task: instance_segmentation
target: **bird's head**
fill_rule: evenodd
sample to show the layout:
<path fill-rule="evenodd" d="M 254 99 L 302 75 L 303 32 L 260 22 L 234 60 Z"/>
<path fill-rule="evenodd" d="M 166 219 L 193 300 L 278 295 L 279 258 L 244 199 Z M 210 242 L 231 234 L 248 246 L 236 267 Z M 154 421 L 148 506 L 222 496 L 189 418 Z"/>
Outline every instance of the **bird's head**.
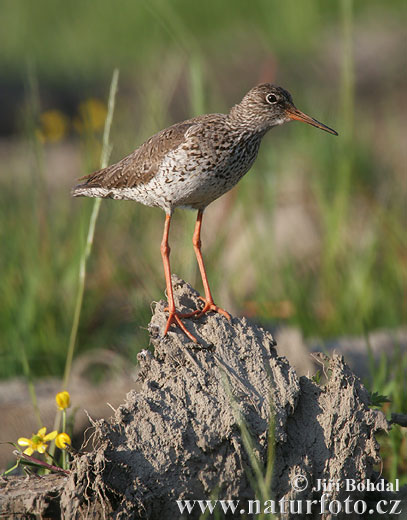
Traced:
<path fill-rule="evenodd" d="M 234 106 L 230 112 L 230 117 L 234 119 L 251 126 L 255 125 L 260 132 L 264 132 L 275 126 L 294 120 L 302 121 L 334 135 L 338 135 L 336 131 L 330 128 L 302 112 L 295 107 L 290 93 L 281 87 L 268 83 L 264 83 L 253 88 L 247 93 L 239 104 Z"/>

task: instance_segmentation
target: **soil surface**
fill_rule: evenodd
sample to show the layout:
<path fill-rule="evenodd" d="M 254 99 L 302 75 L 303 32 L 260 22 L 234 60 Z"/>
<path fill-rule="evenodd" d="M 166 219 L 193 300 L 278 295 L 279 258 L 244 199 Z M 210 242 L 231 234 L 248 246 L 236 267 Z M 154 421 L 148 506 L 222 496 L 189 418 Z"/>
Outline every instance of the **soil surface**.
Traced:
<path fill-rule="evenodd" d="M 189 341 L 182 331 L 172 327 L 166 338 L 162 336 L 167 317 L 164 300 L 156 304 L 149 328 L 153 352 L 145 350 L 139 354 L 140 368 L 137 391 L 131 391 L 111 419 L 94 422 L 92 452 L 75 456 L 70 477 L 59 476 L 4 479 L 0 486 L 0 504 L 2 514 L 20 513 L 67 519 L 92 518 L 199 518 L 201 513 L 196 509 L 186 516 L 181 515 L 177 500 L 203 500 L 211 498 L 240 500 L 243 510 L 247 501 L 256 498 L 280 500 L 316 500 L 322 494 L 315 490 L 320 480 L 377 479 L 373 466 L 380 463 L 379 447 L 374 434 L 389 427 L 383 413 L 369 408 L 369 394 L 340 356 L 319 356 L 324 384 L 304 376 L 299 378 L 286 359 L 277 355 L 274 340 L 270 333 L 249 323 L 245 318 L 232 318 L 231 322 L 219 315 L 211 313 L 200 318 L 185 319 L 186 326 L 198 339 L 198 345 Z M 174 291 L 178 310 L 189 313 L 200 306 L 199 294 L 181 279 L 173 276 Z M 335 487 L 329 499 L 343 501 L 349 493 Z M 352 500 L 373 499 L 361 491 L 352 493 Z M 259 472 L 266 476 L 269 467 L 270 480 L 259 478 Z M 304 478 L 300 486 L 296 479 L 299 474 Z M 287 513 L 281 518 L 299 518 Z"/>

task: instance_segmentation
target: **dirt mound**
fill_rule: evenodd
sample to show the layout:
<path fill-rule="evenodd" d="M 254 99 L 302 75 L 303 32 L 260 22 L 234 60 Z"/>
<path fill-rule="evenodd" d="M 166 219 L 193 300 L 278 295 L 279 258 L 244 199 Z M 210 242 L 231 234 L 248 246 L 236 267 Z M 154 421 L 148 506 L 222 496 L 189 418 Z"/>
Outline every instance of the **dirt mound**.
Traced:
<path fill-rule="evenodd" d="M 274 340 L 270 333 L 249 323 L 245 318 L 233 318 L 231 323 L 221 316 L 212 313 L 199 319 L 186 319 L 185 324 L 198 339 L 200 345 L 192 344 L 180 330 L 173 328 L 165 338 L 161 337 L 166 321 L 165 302 L 161 301 L 156 306 L 149 328 L 155 355 L 146 350 L 140 353 L 139 392 L 131 391 L 110 421 L 101 420 L 94 424 L 94 451 L 76 457 L 70 477 L 58 477 L 64 484 L 58 498 L 62 517 L 69 519 L 88 517 L 141 518 L 181 518 L 177 500 L 218 498 L 240 500 L 241 504 L 255 496 L 252 477 L 255 457 L 263 470 L 267 464 L 271 436 L 275 439 L 273 471 L 269 499 L 310 500 L 317 498 L 317 479 L 342 480 L 354 477 L 359 481 L 372 477 L 374 464 L 379 462 L 379 447 L 374 437 L 375 432 L 388 429 L 388 424 L 381 412 L 370 409 L 368 393 L 340 356 L 320 357 L 327 380 L 323 386 L 304 376 L 299 379 L 285 358 L 277 356 Z M 199 304 L 199 294 L 185 282 L 174 276 L 173 281 L 177 307 L 183 312 L 194 310 Z M 344 489 L 332 490 L 331 499 L 344 500 Z M 305 487 L 294 484 L 297 475 L 304 477 Z M 18 507 L 28 510 L 23 494 Z M 199 518 L 199 511 L 193 511 L 187 518 Z M 353 501 L 364 494 L 360 492 L 352 495 Z M 272 418 L 275 427 L 271 431 L 269 425 Z M 3 508 L 12 503 L 3 500 Z"/>

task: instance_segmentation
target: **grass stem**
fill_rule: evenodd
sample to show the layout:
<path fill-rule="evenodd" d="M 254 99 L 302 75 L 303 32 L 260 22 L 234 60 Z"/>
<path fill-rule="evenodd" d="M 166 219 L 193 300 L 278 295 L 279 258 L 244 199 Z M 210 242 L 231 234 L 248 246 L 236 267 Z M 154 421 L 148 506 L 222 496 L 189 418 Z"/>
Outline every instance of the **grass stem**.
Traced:
<path fill-rule="evenodd" d="M 62 391 L 68 387 L 69 380 L 77 337 L 82 307 L 86 276 L 86 271 L 87 261 L 91 252 L 93 243 L 96 224 L 100 208 L 101 199 L 95 199 L 90 217 L 87 236 L 86 243 L 81 256 L 79 266 L 79 273 L 78 290 L 76 298 L 73 321 L 69 341 L 64 373 L 62 387 Z M 110 130 L 114 111 L 116 94 L 118 85 L 119 72 L 116 68 L 113 73 L 110 89 L 108 104 L 108 110 L 104 128 L 102 152 L 100 164 L 102 169 L 107 166 L 111 148 L 109 141 Z M 62 413 L 58 412 L 55 419 L 54 426 L 54 430 L 59 430 Z M 55 449 L 55 443 L 53 443 L 49 451 L 53 456 Z"/>
<path fill-rule="evenodd" d="M 88 259 L 90 255 L 93 243 L 96 224 L 100 209 L 101 199 L 98 198 L 94 200 L 92 211 L 90 218 L 85 247 L 80 259 L 79 270 L 79 283 L 75 306 L 74 315 L 69 342 L 67 355 L 63 379 L 62 389 L 66 389 L 68 384 L 71 370 L 73 357 L 77 336 L 82 307 L 86 276 L 86 267 Z M 104 129 L 100 168 L 106 168 L 111 150 L 109 139 L 111 125 L 113 116 L 118 83 L 119 71 L 115 69 L 113 75 L 109 93 L 108 110 Z"/>

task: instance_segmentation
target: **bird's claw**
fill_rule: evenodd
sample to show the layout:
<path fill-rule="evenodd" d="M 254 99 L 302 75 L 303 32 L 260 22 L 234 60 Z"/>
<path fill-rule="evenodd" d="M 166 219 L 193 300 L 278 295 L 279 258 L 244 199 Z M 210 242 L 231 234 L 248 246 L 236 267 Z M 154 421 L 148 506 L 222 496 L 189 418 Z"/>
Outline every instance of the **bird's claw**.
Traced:
<path fill-rule="evenodd" d="M 169 307 L 164 308 L 164 311 L 168 311 L 169 315 L 163 335 L 165 336 L 173 323 L 181 329 L 191 341 L 198 344 L 198 341 L 194 335 L 188 331 L 181 319 L 195 317 L 199 318 L 208 312 L 216 312 L 222 315 L 228 319 L 228 321 L 231 321 L 231 317 L 229 313 L 223 309 L 219 307 L 211 300 L 206 300 L 203 296 L 198 298 L 204 302 L 204 307 L 189 313 L 179 313 L 174 310 L 170 310 Z"/>
<path fill-rule="evenodd" d="M 181 320 L 181 318 L 189 317 L 190 315 L 177 313 L 175 310 L 171 311 L 167 308 L 165 308 L 164 311 L 169 311 L 169 315 L 163 335 L 165 336 L 169 330 L 171 325 L 173 323 L 179 327 L 186 335 L 189 339 L 195 343 L 199 342 L 193 334 L 189 332 Z M 193 314 L 195 313 L 190 313 Z"/>
<path fill-rule="evenodd" d="M 211 312 L 216 312 L 222 315 L 227 318 L 230 323 L 231 321 L 231 317 L 229 313 L 223 309 L 219 307 L 211 300 L 207 300 L 203 297 L 199 296 L 201 297 L 198 298 L 204 302 L 204 306 L 201 310 L 195 311 L 194 316 L 195 314 L 197 318 L 199 318 L 208 312 L 213 311 Z"/>

